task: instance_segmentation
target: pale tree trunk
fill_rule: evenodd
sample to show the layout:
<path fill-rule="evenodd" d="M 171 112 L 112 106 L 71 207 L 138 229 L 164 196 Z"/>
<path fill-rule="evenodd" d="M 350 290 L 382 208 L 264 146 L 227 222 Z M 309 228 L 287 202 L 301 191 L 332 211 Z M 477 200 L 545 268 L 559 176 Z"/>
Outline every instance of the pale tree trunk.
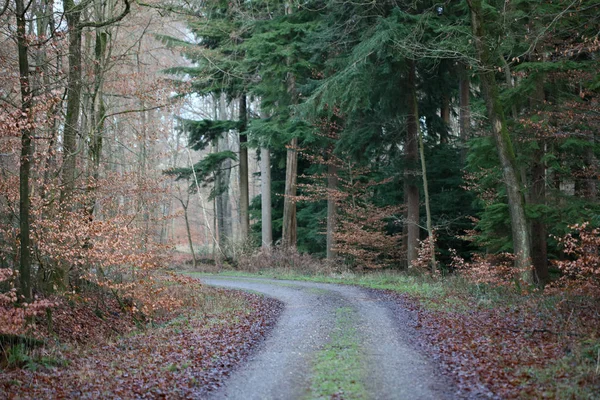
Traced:
<path fill-rule="evenodd" d="M 474 38 L 480 64 L 479 74 L 481 82 L 482 93 L 486 104 L 487 113 L 492 127 L 492 131 L 501 165 L 507 193 L 510 216 L 513 245 L 515 256 L 515 267 L 522 271 L 521 278 L 528 283 L 534 282 L 531 265 L 531 249 L 529 227 L 525 216 L 524 201 L 521 191 L 522 185 L 517 172 L 516 159 L 510 136 L 506 127 L 504 112 L 501 106 L 495 74 L 494 58 L 490 55 L 484 29 L 483 13 L 481 0 L 467 0 L 471 11 L 471 19 Z"/>
<path fill-rule="evenodd" d="M 246 95 L 244 94 L 240 97 L 239 104 L 240 127 L 239 130 L 240 152 L 239 182 L 240 190 L 240 220 L 241 240 L 243 244 L 248 240 L 250 227 L 249 220 L 249 191 L 248 168 L 248 159 L 247 136 L 246 132 L 247 126 L 247 106 Z"/>
<path fill-rule="evenodd" d="M 32 141 L 33 134 L 31 125 L 33 121 L 31 115 L 32 97 L 30 85 L 28 51 L 28 45 L 26 35 L 26 10 L 23 0 L 15 0 L 16 11 L 18 56 L 21 99 L 21 110 L 26 119 L 21 128 L 21 152 L 19 177 L 20 181 L 19 188 L 19 218 L 20 262 L 19 267 L 20 293 L 26 301 L 32 299 L 31 262 L 30 217 L 30 178 L 33 154 Z"/>
<path fill-rule="evenodd" d="M 466 158 L 466 144 L 470 136 L 470 126 L 471 122 L 470 109 L 470 81 L 469 72 L 464 64 L 461 69 L 459 86 L 460 94 L 459 128 L 460 128 L 461 158 L 464 162 Z"/>
<path fill-rule="evenodd" d="M 337 227 L 337 205 L 335 195 L 338 189 L 338 167 L 334 163 L 336 162 L 330 158 L 327 168 L 327 191 L 328 195 L 327 202 L 327 217 L 326 244 L 327 248 L 326 257 L 329 262 L 333 262 L 337 256 L 335 236 L 335 232 Z"/>
<path fill-rule="evenodd" d="M 261 213 L 262 235 L 262 248 L 265 250 L 269 250 L 272 245 L 272 216 L 271 193 L 271 177 L 270 154 L 270 150 L 265 147 L 261 147 L 261 159 L 260 163 L 261 169 Z"/>
<path fill-rule="evenodd" d="M 184 213 L 184 219 L 186 227 L 186 232 L 189 246 L 192 257 L 193 265 L 194 269 L 197 265 L 197 261 L 194 249 L 190 223 L 189 220 L 189 215 L 188 211 L 189 207 L 189 191 L 187 191 L 187 197 L 185 201 L 181 197 L 177 197 L 183 209 Z M 181 196 L 181 192 L 180 195 Z"/>
<path fill-rule="evenodd" d="M 282 234 L 282 247 L 296 247 L 297 235 L 296 204 L 295 200 L 297 185 L 297 153 L 298 139 L 294 137 L 288 145 L 286 161 L 286 170 L 285 191 L 283 217 Z"/>
<path fill-rule="evenodd" d="M 295 248 L 297 243 L 297 231 L 296 204 L 295 200 L 297 189 L 297 180 L 298 158 L 297 152 L 298 142 L 298 138 L 293 138 L 287 146 L 285 188 L 283 218 L 282 227 L 282 246 L 285 248 L 290 247 Z M 287 88 L 288 94 L 292 99 L 291 104 L 296 105 L 296 86 L 295 77 L 290 70 L 287 79 Z M 293 13 L 291 2 L 286 2 L 285 7 L 285 12 L 287 16 Z M 291 65 L 291 60 L 288 60 L 288 65 Z"/>
<path fill-rule="evenodd" d="M 405 146 L 405 169 L 404 174 L 405 186 L 405 202 L 407 210 L 407 216 L 405 222 L 407 229 L 407 244 L 406 242 L 407 264 L 408 268 L 412 268 L 412 262 L 417 259 L 418 254 L 419 224 L 419 188 L 417 182 L 418 166 L 418 123 L 416 105 L 413 96 L 408 96 L 408 103 L 407 128 L 407 134 Z M 416 70 L 414 62 L 410 60 L 408 70 L 408 89 L 411 93 L 415 91 L 416 79 Z"/>
<path fill-rule="evenodd" d="M 427 174 L 422 131 L 417 123 L 419 148 L 419 152 L 421 164 L 421 169 L 425 201 L 426 217 L 426 223 L 428 234 L 430 250 L 430 265 L 432 272 L 435 272 L 437 265 L 435 253 L 435 238 L 432 223 L 428 186 Z M 418 105 L 415 85 L 413 84 L 409 89 L 413 104 L 411 109 L 414 113 L 414 120 L 419 122 Z"/>

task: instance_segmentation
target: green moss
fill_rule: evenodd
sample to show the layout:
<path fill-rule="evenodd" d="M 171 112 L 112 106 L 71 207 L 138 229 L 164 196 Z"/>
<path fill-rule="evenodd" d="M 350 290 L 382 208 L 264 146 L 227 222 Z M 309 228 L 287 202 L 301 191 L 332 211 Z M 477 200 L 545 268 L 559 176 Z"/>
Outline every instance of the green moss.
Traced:
<path fill-rule="evenodd" d="M 352 322 L 355 317 L 355 311 L 350 308 L 338 308 L 336 312 L 336 325 L 329 341 L 315 356 L 310 391 L 306 399 L 329 399 L 335 396 L 346 399 L 367 399 L 367 393 L 363 383 L 365 374 L 362 365 L 363 354 L 359 344 L 359 338 Z"/>

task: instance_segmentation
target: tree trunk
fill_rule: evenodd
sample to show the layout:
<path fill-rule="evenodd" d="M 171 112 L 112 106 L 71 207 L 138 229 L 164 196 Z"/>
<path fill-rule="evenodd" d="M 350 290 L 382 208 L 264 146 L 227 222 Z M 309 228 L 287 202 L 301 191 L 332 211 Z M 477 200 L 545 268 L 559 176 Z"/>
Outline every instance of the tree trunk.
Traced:
<path fill-rule="evenodd" d="M 283 217 L 282 236 L 282 247 L 295 247 L 297 240 L 297 232 L 296 205 L 295 200 L 297 184 L 297 154 L 298 138 L 293 138 L 288 146 L 286 162 L 286 170 L 285 191 Z"/>
<path fill-rule="evenodd" d="M 265 250 L 269 250 L 272 245 L 272 227 L 271 182 L 270 149 L 261 146 L 261 159 L 260 163 L 261 169 L 261 212 L 262 234 L 262 248 Z"/>
<path fill-rule="evenodd" d="M 416 104 L 414 96 L 408 96 L 407 134 L 405 148 L 405 169 L 404 173 L 405 185 L 405 202 L 407 209 L 407 218 L 405 222 L 407 225 L 407 265 L 410 269 L 413 261 L 417 259 L 418 253 L 419 225 L 419 188 L 417 183 L 418 167 L 418 122 Z M 416 92 L 416 68 L 413 61 L 409 61 L 408 72 L 407 87 L 410 93 Z"/>
<path fill-rule="evenodd" d="M 421 165 L 421 169 L 425 201 L 426 215 L 426 222 L 428 234 L 430 250 L 430 265 L 432 272 L 436 272 L 437 265 L 435 253 L 435 237 L 432 225 L 428 187 L 427 174 L 424 149 L 423 137 L 422 130 L 417 125 L 418 132 L 419 150 Z M 418 106 L 415 87 L 413 84 L 410 95 L 414 104 L 413 109 L 415 113 L 415 120 L 419 121 L 418 110 Z"/>
<path fill-rule="evenodd" d="M 179 198 L 181 204 L 184 211 L 184 218 L 185 222 L 188 241 L 189 246 L 193 261 L 193 265 L 194 269 L 197 265 L 197 262 L 193 244 L 191 229 L 189 221 L 188 207 L 189 205 L 189 191 L 188 193 L 188 197 L 186 202 L 183 201 L 183 199 Z"/>
<path fill-rule="evenodd" d="M 244 243 L 248 240 L 249 234 L 249 192 L 248 169 L 248 159 L 247 136 L 246 132 L 247 124 L 247 108 L 246 95 L 243 94 L 240 98 L 239 104 L 240 126 L 239 130 L 240 152 L 240 166 L 239 171 L 240 175 L 239 179 L 240 193 L 240 226 L 242 243 Z"/>
<path fill-rule="evenodd" d="M 64 6 L 68 29 L 69 71 L 67 79 L 67 98 L 66 113 L 63 134 L 63 155 L 62 178 L 62 187 L 60 197 L 60 205 L 66 208 L 72 208 L 71 199 L 75 185 L 76 169 L 77 137 L 79 121 L 81 93 L 81 82 L 82 78 L 81 69 L 81 53 L 82 31 L 80 27 L 80 22 L 81 12 L 76 6 L 73 0 L 64 0 Z"/>
<path fill-rule="evenodd" d="M 446 93 L 442 93 L 442 104 L 440 110 L 440 116 L 444 123 L 444 128 L 440 136 L 440 143 L 448 143 L 448 140 L 450 132 L 450 99 Z"/>
<path fill-rule="evenodd" d="M 337 206 L 335 198 L 335 194 L 338 189 L 338 169 L 333 160 L 330 159 L 327 168 L 328 168 L 327 175 L 327 191 L 328 195 L 327 202 L 327 219 L 326 242 L 327 249 L 326 256 L 328 261 L 333 262 L 337 256 L 337 252 L 335 249 L 336 244 L 335 239 L 335 233 L 337 226 Z"/>
<path fill-rule="evenodd" d="M 549 282 L 548 260 L 547 253 L 547 231 L 543 216 L 531 220 L 532 261 L 534 268 L 535 274 L 534 278 L 536 283 L 543 285 Z M 534 152 L 532 170 L 531 204 L 545 205 L 545 175 L 546 169 L 543 160 L 544 150 L 543 148 L 544 144 L 540 143 L 542 147 Z"/>
<path fill-rule="evenodd" d="M 296 207 L 295 199 L 297 188 L 297 175 L 298 161 L 297 156 L 298 138 L 293 138 L 287 146 L 285 189 L 282 228 L 282 246 L 285 248 L 292 247 L 296 247 L 297 241 L 297 230 Z M 289 70 L 287 78 L 287 92 L 291 99 L 291 104 L 295 106 L 297 95 L 294 74 Z M 285 1 L 285 14 L 289 15 L 293 13 L 293 4 L 289 1 Z M 292 64 L 291 59 L 287 59 L 288 66 Z"/>
<path fill-rule="evenodd" d="M 534 281 L 539 284 L 543 285 L 549 282 L 549 278 L 547 250 L 547 232 L 546 225 L 544 221 L 544 214 L 531 220 L 531 241 L 532 261 L 534 269 Z M 532 182 L 530 196 L 530 202 L 533 204 L 544 205 L 546 202 L 546 167 L 543 160 L 545 153 L 545 142 L 543 138 L 538 141 L 538 149 L 534 150 L 531 172 L 531 178 Z M 531 106 L 532 110 L 536 110 L 542 107 L 545 99 L 544 88 L 544 79 L 542 75 L 538 75 L 536 82 L 536 91 L 532 97 Z"/>
<path fill-rule="evenodd" d="M 511 223 L 513 246 L 515 257 L 515 267 L 522 271 L 522 279 L 528 283 L 534 282 L 531 266 L 531 250 L 529 228 L 525 215 L 523 196 L 521 192 L 522 186 L 517 173 L 516 160 L 510 136 L 506 127 L 504 112 L 501 106 L 495 74 L 494 58 L 490 55 L 484 29 L 483 21 L 482 0 L 467 0 L 471 11 L 471 19 L 474 38 L 480 64 L 479 74 L 481 82 L 482 93 L 485 101 L 487 112 L 492 128 L 492 132 L 495 142 L 502 169 L 504 182 L 506 186 Z"/>
<path fill-rule="evenodd" d="M 461 158 L 464 162 L 466 158 L 466 144 L 470 136 L 470 94 L 470 80 L 469 73 L 465 65 L 463 65 L 460 77 L 459 90 L 460 88 L 460 105 L 459 118 L 460 132 L 461 154 Z"/>
<path fill-rule="evenodd" d="M 27 121 L 22 121 L 21 134 L 21 150 L 19 180 L 19 216 L 20 262 L 19 267 L 20 293 L 26 301 L 32 300 L 31 261 L 30 220 L 30 176 L 33 156 L 32 139 L 33 134 L 32 129 L 33 118 L 31 114 L 32 98 L 29 74 L 28 47 L 26 35 L 26 10 L 23 0 L 16 0 L 17 40 L 18 49 L 19 71 L 21 98 L 21 110 Z"/>

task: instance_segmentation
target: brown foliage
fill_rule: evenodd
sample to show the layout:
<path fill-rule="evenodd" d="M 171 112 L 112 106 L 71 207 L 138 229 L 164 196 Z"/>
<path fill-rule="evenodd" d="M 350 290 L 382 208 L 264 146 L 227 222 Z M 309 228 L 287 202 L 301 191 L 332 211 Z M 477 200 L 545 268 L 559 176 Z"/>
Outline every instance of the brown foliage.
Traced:
<path fill-rule="evenodd" d="M 569 227 L 575 232 L 569 233 L 562 238 L 558 238 L 559 243 L 563 248 L 568 260 L 557 260 L 553 262 L 560 270 L 563 274 L 560 280 L 554 284 L 554 287 L 569 288 L 571 292 L 596 296 L 600 296 L 600 228 L 591 228 L 589 222 L 584 223 L 573 225 Z"/>
<path fill-rule="evenodd" d="M 292 271 L 303 274 L 312 275 L 323 273 L 330 273 L 332 266 L 306 253 L 300 253 L 294 248 L 276 247 L 269 250 L 262 249 L 251 254 L 244 254 L 239 257 L 237 268 L 249 272 L 257 272 L 264 270 L 272 269 L 286 271 Z"/>
<path fill-rule="evenodd" d="M 183 277 L 184 283 L 171 285 L 185 303 L 191 304 L 198 300 L 205 305 L 203 314 L 197 314 L 195 308 L 180 307 L 166 319 L 164 325 L 128 336 L 107 341 L 105 327 L 110 329 L 115 322 L 115 331 L 121 333 L 134 328 L 133 323 L 123 318 L 116 304 L 102 309 L 104 317 L 91 317 L 92 303 L 81 303 L 72 310 L 65 313 L 63 323 L 72 322 L 71 327 L 63 326 L 60 337 L 71 337 L 88 344 L 54 350 L 53 356 L 68 360 L 70 364 L 59 367 L 40 367 L 38 371 L 26 370 L 4 371 L 0 376 L 0 391 L 9 398 L 30 398 L 43 399 L 66 398 L 198 398 L 219 387 L 234 367 L 253 350 L 256 344 L 270 329 L 281 308 L 277 301 L 256 295 L 204 287 Z M 209 299 L 218 298 L 225 310 L 211 309 Z M 83 328 L 72 317 L 73 313 L 89 321 Z M 82 331 L 87 331 L 88 336 L 82 335 Z M 62 316 L 57 316 L 57 323 Z"/>

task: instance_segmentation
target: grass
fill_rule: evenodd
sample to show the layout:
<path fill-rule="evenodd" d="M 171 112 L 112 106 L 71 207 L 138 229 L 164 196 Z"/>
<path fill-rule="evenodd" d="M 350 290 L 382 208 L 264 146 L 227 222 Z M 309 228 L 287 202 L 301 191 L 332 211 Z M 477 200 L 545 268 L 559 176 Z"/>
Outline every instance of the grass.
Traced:
<path fill-rule="evenodd" d="M 574 351 L 543 369 L 538 369 L 525 367 L 521 370 L 531 376 L 537 381 L 549 389 L 540 394 L 539 398 L 574 399 L 598 399 L 600 395 L 600 339 L 585 340 L 580 347 L 574 349 Z M 578 378 L 578 384 L 573 384 L 572 379 L 560 379 L 570 375 Z M 582 381 L 584 378 L 586 382 Z"/>
<path fill-rule="evenodd" d="M 438 311 L 462 311 L 467 312 L 472 305 L 466 303 L 467 286 L 455 278 L 450 278 L 455 282 L 449 285 L 447 277 L 443 280 L 436 280 L 430 277 L 403 273 L 380 271 L 361 274 L 348 273 L 334 274 L 320 274 L 306 275 L 290 270 L 265 270 L 255 273 L 231 270 L 225 270 L 218 274 L 193 272 L 185 274 L 194 277 L 225 276 L 249 279 L 266 278 L 285 280 L 292 280 L 339 284 L 355 285 L 382 290 L 391 290 L 417 297 L 422 301 L 425 307 Z M 489 293 L 484 294 L 480 289 L 482 301 L 501 301 L 497 296 L 491 297 Z M 290 285 L 282 283 L 280 285 Z"/>
<path fill-rule="evenodd" d="M 330 340 L 323 349 L 316 354 L 313 367 L 313 374 L 311 382 L 310 393 L 306 398 L 311 399 L 329 399 L 334 397 L 348 399 L 367 399 L 367 392 L 363 384 L 364 374 L 361 362 L 363 357 L 356 330 L 353 326 L 354 310 L 345 307 L 336 309 L 336 324 Z"/>

